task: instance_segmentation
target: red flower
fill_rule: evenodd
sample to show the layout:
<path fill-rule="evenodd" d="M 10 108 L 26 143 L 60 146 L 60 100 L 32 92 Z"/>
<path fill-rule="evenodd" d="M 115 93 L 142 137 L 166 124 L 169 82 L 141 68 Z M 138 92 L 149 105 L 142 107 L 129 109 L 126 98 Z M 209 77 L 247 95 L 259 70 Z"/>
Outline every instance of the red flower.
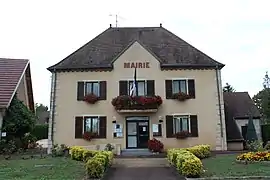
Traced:
<path fill-rule="evenodd" d="M 186 138 L 190 136 L 190 133 L 187 131 L 179 131 L 181 132 L 177 132 L 175 135 L 176 138 L 178 139 L 182 139 Z"/>
<path fill-rule="evenodd" d="M 96 137 L 96 133 L 89 132 L 85 132 L 83 135 L 83 139 L 88 140 L 86 141 L 91 141 L 92 139 Z"/>
<path fill-rule="evenodd" d="M 89 94 L 88 94 L 84 97 L 84 101 L 90 104 L 95 104 L 98 100 L 98 98 L 95 94 L 91 93 Z"/>
<path fill-rule="evenodd" d="M 148 149 L 153 152 L 162 152 L 162 151 L 164 147 L 163 143 L 160 141 L 154 138 L 152 140 L 148 140 Z"/>

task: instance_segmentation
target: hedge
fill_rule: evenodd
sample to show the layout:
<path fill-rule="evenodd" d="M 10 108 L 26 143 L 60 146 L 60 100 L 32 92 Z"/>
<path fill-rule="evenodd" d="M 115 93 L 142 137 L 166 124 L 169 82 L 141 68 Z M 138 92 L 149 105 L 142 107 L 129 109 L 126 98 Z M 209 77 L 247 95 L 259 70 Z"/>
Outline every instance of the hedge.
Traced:
<path fill-rule="evenodd" d="M 39 124 L 35 125 L 35 126 L 33 130 L 31 133 L 33 135 L 38 139 L 36 140 L 47 139 L 48 137 L 48 124 Z"/>
<path fill-rule="evenodd" d="M 167 155 L 168 160 L 177 170 L 180 174 L 186 177 L 192 178 L 196 178 L 201 176 L 203 172 L 203 165 L 200 159 L 206 158 L 210 156 L 210 146 L 208 145 L 200 145 L 189 148 L 177 149 L 169 149 Z"/>
<path fill-rule="evenodd" d="M 72 146 L 70 150 L 71 155 L 71 159 L 79 161 L 83 161 L 86 162 L 85 165 L 86 173 L 88 176 L 88 178 L 101 178 L 104 174 L 107 168 L 108 168 L 112 165 L 113 157 L 113 153 L 110 151 L 105 151 L 89 150 L 82 148 L 84 147 L 76 146 Z"/>

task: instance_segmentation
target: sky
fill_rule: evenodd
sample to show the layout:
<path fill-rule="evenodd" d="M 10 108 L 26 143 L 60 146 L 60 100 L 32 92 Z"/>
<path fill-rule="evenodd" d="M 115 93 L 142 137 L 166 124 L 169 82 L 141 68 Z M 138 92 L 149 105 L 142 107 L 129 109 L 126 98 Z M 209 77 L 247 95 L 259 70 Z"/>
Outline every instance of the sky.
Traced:
<path fill-rule="evenodd" d="M 145 1 L 139 0 L 134 1 L 114 0 L 100 0 L 96 1 L 86 0 L 43 0 L 16 0 L 18 1 L 10 0 L 6 1 L 0 0 L 0 57 L 5 58 L 21 58 L 30 59 L 34 97 L 35 103 L 42 103 L 49 106 L 50 97 L 51 75 L 46 68 L 60 61 L 89 41 L 103 31 L 109 27 L 109 23 L 115 26 L 115 15 L 118 14 L 118 27 L 127 27 L 158 26 L 161 22 L 163 27 L 174 33 L 178 36 L 214 59 L 226 65 L 222 70 L 222 84 L 228 82 L 238 91 L 247 91 L 252 96 L 262 89 L 263 78 L 266 71 L 270 71 L 270 15 L 269 10 L 270 4 L 269 0 L 194 0 L 168 0 L 164 1 L 156 0 L 155 1 L 149 0 Z"/>

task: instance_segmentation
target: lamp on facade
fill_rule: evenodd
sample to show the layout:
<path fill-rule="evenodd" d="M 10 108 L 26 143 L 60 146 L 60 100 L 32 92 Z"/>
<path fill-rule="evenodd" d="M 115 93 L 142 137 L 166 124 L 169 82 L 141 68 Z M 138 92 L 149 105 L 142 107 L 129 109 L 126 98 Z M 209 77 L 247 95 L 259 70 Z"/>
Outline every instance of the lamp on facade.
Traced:
<path fill-rule="evenodd" d="M 162 123 L 163 121 L 163 116 L 159 116 L 159 123 Z"/>
<path fill-rule="evenodd" d="M 116 123 L 116 117 L 114 116 L 111 118 L 113 119 L 112 123 Z"/>

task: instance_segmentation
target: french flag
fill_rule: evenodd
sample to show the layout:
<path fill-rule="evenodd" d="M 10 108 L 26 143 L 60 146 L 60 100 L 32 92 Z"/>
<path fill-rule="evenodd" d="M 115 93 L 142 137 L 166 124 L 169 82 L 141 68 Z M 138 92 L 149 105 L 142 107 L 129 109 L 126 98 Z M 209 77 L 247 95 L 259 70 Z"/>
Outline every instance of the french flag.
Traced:
<path fill-rule="evenodd" d="M 137 87 L 136 72 L 136 67 L 134 73 L 134 78 L 133 83 L 130 89 L 130 96 L 137 96 L 138 92 L 137 94 Z"/>

